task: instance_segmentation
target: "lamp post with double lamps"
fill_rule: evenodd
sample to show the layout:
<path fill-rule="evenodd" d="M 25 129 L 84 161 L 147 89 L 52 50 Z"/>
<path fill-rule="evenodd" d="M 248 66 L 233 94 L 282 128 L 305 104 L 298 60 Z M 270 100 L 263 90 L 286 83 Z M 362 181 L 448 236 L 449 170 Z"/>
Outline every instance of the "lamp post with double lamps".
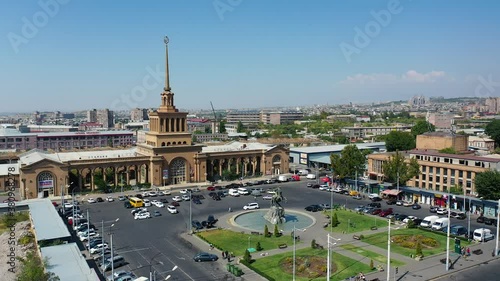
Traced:
<path fill-rule="evenodd" d="M 296 240 L 297 236 L 296 235 L 296 231 L 298 230 L 305 233 L 306 229 L 297 229 L 294 223 L 293 232 L 293 236 L 292 234 L 293 242 L 293 281 L 297 280 L 296 279 L 295 275 L 296 271 Z"/>
<path fill-rule="evenodd" d="M 497 223 L 495 241 L 496 239 L 496 243 L 494 256 L 498 256 L 499 254 L 499 237 L 498 237 L 500 233 L 500 198 L 498 201 L 498 205 L 496 219 Z"/>
<path fill-rule="evenodd" d="M 150 276 L 149 280 L 153 281 L 154 280 L 153 277 L 153 273 L 152 268 L 154 259 L 159 256 L 163 254 L 164 253 L 160 252 L 158 253 L 150 259 L 149 264 L 149 272 Z M 161 262 L 160 263 L 161 265 Z"/>
<path fill-rule="evenodd" d="M 391 219 L 388 219 L 388 245 L 387 252 L 388 250 L 387 257 L 387 281 L 391 280 L 390 279 L 390 266 L 391 262 L 390 258 L 391 250 Z M 399 229 L 399 227 L 393 229 L 395 229 L 395 230 Z"/>
<path fill-rule="evenodd" d="M 332 266 L 333 258 L 331 258 L 331 256 L 333 253 L 333 251 L 331 251 L 331 247 L 337 244 L 336 242 L 331 242 L 331 240 L 337 241 L 337 242 L 341 240 L 340 238 L 338 239 L 331 236 L 329 235 L 331 234 L 327 234 L 327 276 L 327 281 L 330 281 L 330 279 L 332 272 Z"/>
<path fill-rule="evenodd" d="M 107 223 L 113 223 L 109 226 L 110 232 L 109 232 L 111 235 L 111 229 L 114 225 L 114 223 L 119 221 L 119 218 L 117 218 L 117 219 L 105 222 L 103 219 L 101 222 L 101 235 L 104 243 L 104 224 Z M 104 247 L 102 250 L 102 259 L 103 265 L 105 260 L 105 258 L 104 260 L 105 252 Z M 89 242 L 90 244 L 90 241 Z"/>

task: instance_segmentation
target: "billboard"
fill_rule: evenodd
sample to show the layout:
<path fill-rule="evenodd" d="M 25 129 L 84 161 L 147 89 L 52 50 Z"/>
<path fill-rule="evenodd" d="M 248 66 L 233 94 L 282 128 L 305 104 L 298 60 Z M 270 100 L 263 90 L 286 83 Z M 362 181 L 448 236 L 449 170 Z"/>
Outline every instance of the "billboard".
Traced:
<path fill-rule="evenodd" d="M 54 187 L 53 184 L 53 180 L 40 180 L 38 184 L 39 186 L 39 188 L 44 189 L 52 188 Z"/>
<path fill-rule="evenodd" d="M 307 159 L 305 159 L 301 158 L 300 160 L 300 164 L 308 165 L 307 164 Z"/>
<path fill-rule="evenodd" d="M 168 169 L 164 169 L 166 170 L 163 170 L 163 179 L 165 180 L 169 178 L 169 176 Z"/>
<path fill-rule="evenodd" d="M 307 154 L 305 153 L 300 153 L 300 158 L 306 158 L 307 160 Z"/>

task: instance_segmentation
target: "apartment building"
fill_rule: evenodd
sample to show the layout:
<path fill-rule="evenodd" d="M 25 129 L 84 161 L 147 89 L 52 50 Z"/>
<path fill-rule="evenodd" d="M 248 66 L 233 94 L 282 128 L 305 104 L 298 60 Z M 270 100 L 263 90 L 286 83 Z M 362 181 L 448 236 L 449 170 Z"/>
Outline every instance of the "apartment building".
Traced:
<path fill-rule="evenodd" d="M 401 126 L 389 126 L 367 127 L 345 127 L 340 130 L 346 137 L 351 138 L 363 138 L 371 136 L 387 135 L 392 131 L 410 131 L 412 126 L 403 125 Z"/>
<path fill-rule="evenodd" d="M 136 108 L 132 110 L 131 111 L 131 121 L 134 122 L 139 122 L 147 120 L 149 120 L 148 113 L 148 109 L 144 108 Z"/>
<path fill-rule="evenodd" d="M 228 123 L 236 123 L 241 122 L 245 125 L 256 125 L 260 123 L 267 124 L 272 124 L 276 125 L 283 124 L 292 123 L 295 121 L 304 119 L 304 113 L 299 111 L 266 111 L 250 110 L 248 111 L 237 111 L 229 112 L 226 117 Z"/>

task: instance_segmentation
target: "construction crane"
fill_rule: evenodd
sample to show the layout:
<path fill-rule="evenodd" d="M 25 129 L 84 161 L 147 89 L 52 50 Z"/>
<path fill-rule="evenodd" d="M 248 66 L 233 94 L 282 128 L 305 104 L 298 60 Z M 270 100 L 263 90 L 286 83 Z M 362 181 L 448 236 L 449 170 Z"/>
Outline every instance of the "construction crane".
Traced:
<path fill-rule="evenodd" d="M 218 121 L 216 113 L 213 106 L 213 104 L 210 100 L 211 107 L 214 115 L 214 125 L 212 131 L 212 133 L 218 133 L 219 130 L 218 129 L 219 124 L 217 123 Z"/>

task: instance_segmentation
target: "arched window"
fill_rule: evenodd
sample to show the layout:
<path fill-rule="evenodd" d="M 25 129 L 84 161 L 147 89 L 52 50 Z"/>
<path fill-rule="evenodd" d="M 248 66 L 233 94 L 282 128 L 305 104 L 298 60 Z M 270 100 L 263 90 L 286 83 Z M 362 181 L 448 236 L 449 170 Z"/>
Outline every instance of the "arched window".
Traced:
<path fill-rule="evenodd" d="M 165 146 L 165 142 L 162 142 L 161 145 L 163 148 Z"/>
<path fill-rule="evenodd" d="M 186 162 L 185 160 L 181 158 L 176 158 L 178 159 L 173 160 L 170 165 L 170 169 L 172 184 L 176 184 L 186 182 Z"/>
<path fill-rule="evenodd" d="M 44 191 L 44 195 L 45 197 L 45 193 L 52 194 L 54 193 L 54 184 L 55 186 L 54 179 L 52 173 L 45 171 L 40 173 L 37 177 L 37 188 L 39 193 Z"/>

